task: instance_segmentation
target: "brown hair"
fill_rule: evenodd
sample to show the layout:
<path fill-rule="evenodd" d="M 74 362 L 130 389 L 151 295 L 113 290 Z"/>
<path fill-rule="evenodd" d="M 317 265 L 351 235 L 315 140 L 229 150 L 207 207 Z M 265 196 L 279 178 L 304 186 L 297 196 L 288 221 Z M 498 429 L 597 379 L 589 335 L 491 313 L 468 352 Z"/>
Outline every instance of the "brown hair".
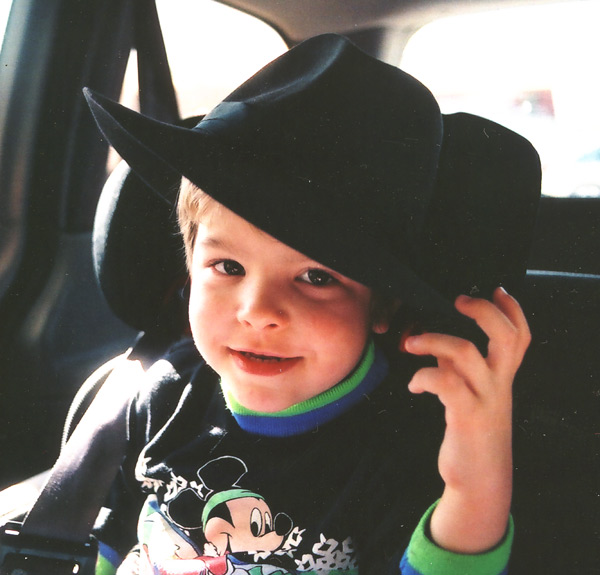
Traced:
<path fill-rule="evenodd" d="M 189 270 L 191 263 L 194 244 L 197 236 L 199 223 L 220 208 L 221 205 L 184 176 L 181 181 L 177 207 L 178 224 L 181 232 L 185 249 L 186 260 Z"/>

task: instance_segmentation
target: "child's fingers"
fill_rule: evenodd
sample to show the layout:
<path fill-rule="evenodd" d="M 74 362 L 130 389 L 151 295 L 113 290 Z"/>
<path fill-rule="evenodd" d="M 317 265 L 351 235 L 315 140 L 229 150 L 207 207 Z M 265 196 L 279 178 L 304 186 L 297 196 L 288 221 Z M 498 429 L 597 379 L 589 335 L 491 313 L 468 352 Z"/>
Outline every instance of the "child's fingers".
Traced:
<path fill-rule="evenodd" d="M 499 337 L 490 341 L 489 352 L 489 359 L 491 367 L 506 365 L 513 375 L 520 364 L 531 341 L 531 333 L 525 316 L 518 302 L 503 289 L 499 288 L 494 293 L 494 302 L 497 307 L 511 323 L 513 327 L 513 331 L 503 333 L 503 338 Z"/>
<path fill-rule="evenodd" d="M 530 334 L 526 319 L 517 301 L 499 287 L 494 293 L 494 301 L 490 302 L 486 300 L 469 298 L 465 296 L 457 297 L 456 304 L 457 310 L 476 321 L 489 338 L 488 355 L 488 364 L 493 369 L 506 369 L 512 371 L 519 364 L 530 341 Z"/>
<path fill-rule="evenodd" d="M 481 357 L 475 345 L 471 342 L 465 339 L 441 333 L 426 332 L 422 334 L 412 335 L 407 338 L 404 343 L 407 351 L 415 355 L 431 355 L 440 358 L 452 360 L 459 357 L 465 360 L 474 359 L 478 356 Z"/>
<path fill-rule="evenodd" d="M 419 369 L 413 376 L 408 386 L 409 391 L 413 393 L 418 394 L 427 392 L 436 395 L 445 406 L 451 399 L 466 391 L 473 392 L 455 372 L 434 367 Z"/>
<path fill-rule="evenodd" d="M 433 333 L 426 333 L 407 338 L 404 344 L 406 351 L 412 354 L 421 356 L 430 355 L 437 359 L 440 366 L 447 364 L 451 365 L 453 371 L 462 379 L 473 382 L 483 382 L 488 380 L 488 367 L 486 361 L 473 343 L 465 339 L 443 334 Z"/>
<path fill-rule="evenodd" d="M 525 340 L 529 337 L 529 329 L 526 319 L 518 302 L 502 288 L 497 288 L 494 292 L 492 302 L 484 299 L 472 298 L 463 295 L 458 297 L 455 304 L 458 311 L 476 321 L 485 333 L 491 338 L 504 332 L 509 333 L 515 332 Z"/>
<path fill-rule="evenodd" d="M 520 337 L 520 340 L 527 345 L 531 342 L 531 334 L 527 320 L 523 311 L 518 301 L 503 289 L 499 287 L 494 291 L 493 298 L 494 303 L 504 314 L 515 327 Z"/>
<path fill-rule="evenodd" d="M 403 343 L 405 350 L 414 355 L 430 355 L 436 358 L 440 368 L 435 377 L 430 376 L 427 380 L 427 389 L 423 388 L 422 375 L 413 385 L 413 389 L 422 389 L 439 395 L 440 390 L 439 381 L 444 379 L 440 373 L 450 372 L 463 382 L 462 388 L 468 388 L 477 395 L 486 390 L 489 382 L 511 382 L 521 362 L 531 338 L 526 319 L 517 301 L 502 289 L 497 289 L 494 293 L 493 303 L 487 300 L 460 296 L 456 301 L 457 310 L 475 321 L 489 337 L 488 354 L 484 357 L 472 342 L 462 338 L 438 333 L 426 333 L 406 338 Z"/>
<path fill-rule="evenodd" d="M 490 339 L 496 336 L 503 331 L 508 332 L 513 331 L 515 327 L 510 320 L 496 304 L 485 299 L 477 298 L 472 298 L 465 295 L 461 295 L 456 299 L 455 304 L 456 309 L 464 315 L 474 320 Z"/>

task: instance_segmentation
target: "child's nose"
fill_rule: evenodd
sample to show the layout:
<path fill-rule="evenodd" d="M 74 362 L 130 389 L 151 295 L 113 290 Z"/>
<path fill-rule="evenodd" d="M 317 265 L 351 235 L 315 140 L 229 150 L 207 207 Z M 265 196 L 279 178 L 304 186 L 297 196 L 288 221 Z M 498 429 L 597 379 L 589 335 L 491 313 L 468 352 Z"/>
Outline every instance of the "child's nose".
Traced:
<path fill-rule="evenodd" d="M 242 300 L 238 309 L 238 320 L 242 323 L 259 330 L 282 327 L 288 324 L 289 318 L 281 291 L 275 286 L 261 284 L 248 285 L 243 293 Z"/>

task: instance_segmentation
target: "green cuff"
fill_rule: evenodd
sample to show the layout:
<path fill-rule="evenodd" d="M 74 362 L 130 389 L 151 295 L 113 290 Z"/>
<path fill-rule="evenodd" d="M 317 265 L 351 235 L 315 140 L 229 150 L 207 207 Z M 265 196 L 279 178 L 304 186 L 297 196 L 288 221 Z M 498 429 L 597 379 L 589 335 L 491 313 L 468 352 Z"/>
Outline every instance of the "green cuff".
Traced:
<path fill-rule="evenodd" d="M 108 560 L 104 556 L 99 555 L 96 564 L 95 575 L 115 575 L 116 571 L 116 567 Z"/>
<path fill-rule="evenodd" d="M 448 551 L 438 546 L 427 537 L 426 532 L 433 511 L 437 505 L 437 502 L 430 507 L 422 518 L 411 538 L 407 551 L 407 558 L 410 566 L 423 575 L 438 575 L 442 573 L 446 575 L 499 575 L 506 568 L 510 555 L 514 533 L 514 521 L 510 516 L 507 532 L 503 540 L 491 550 L 477 554 L 459 554 Z"/>

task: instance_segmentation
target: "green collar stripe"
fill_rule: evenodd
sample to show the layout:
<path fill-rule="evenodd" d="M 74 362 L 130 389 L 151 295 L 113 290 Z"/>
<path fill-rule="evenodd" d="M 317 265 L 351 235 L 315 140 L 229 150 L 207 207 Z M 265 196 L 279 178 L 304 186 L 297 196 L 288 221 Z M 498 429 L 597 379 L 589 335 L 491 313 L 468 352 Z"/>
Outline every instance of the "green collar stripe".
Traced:
<path fill-rule="evenodd" d="M 222 386 L 223 391 L 227 405 L 231 412 L 238 415 L 268 417 L 286 417 L 303 414 L 325 406 L 335 402 L 347 395 L 359 386 L 373 364 L 375 359 L 375 347 L 372 340 L 367 347 L 363 357 L 357 367 L 347 378 L 330 389 L 314 397 L 278 412 L 272 413 L 255 411 L 247 409 L 236 401 L 233 396 L 226 388 Z"/>

